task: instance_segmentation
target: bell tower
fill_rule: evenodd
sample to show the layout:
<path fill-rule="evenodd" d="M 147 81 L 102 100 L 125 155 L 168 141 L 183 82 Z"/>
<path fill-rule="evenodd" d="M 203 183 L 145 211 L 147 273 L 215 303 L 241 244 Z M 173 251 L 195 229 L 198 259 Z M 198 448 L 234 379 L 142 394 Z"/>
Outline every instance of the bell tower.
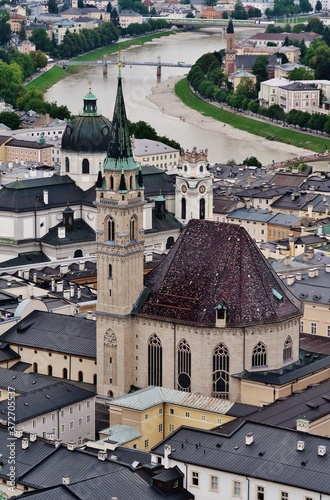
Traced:
<path fill-rule="evenodd" d="M 108 152 L 103 165 L 103 177 L 100 171 L 96 189 L 97 225 L 96 231 L 98 284 L 97 315 L 97 343 L 98 389 L 99 394 L 119 395 L 129 390 L 129 386 L 133 384 L 131 354 L 132 344 L 131 333 L 131 311 L 143 288 L 144 233 L 143 226 L 144 186 L 141 171 L 136 177 L 137 167 L 133 158 L 125 108 L 122 86 L 121 69 L 119 64 L 118 86 Z"/>
<path fill-rule="evenodd" d="M 230 18 L 228 23 L 226 40 L 225 59 L 225 72 L 228 77 L 235 72 L 235 61 L 236 57 L 235 38 L 233 22 L 231 18 Z"/>

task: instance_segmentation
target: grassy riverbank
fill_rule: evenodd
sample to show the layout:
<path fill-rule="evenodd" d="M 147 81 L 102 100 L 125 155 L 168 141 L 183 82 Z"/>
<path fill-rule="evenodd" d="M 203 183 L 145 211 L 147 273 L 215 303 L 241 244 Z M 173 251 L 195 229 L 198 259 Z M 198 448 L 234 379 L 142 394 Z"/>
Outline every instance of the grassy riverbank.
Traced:
<path fill-rule="evenodd" d="M 311 135 L 298 132 L 286 127 L 276 126 L 267 122 L 261 121 L 236 113 L 228 111 L 205 101 L 194 94 L 191 90 L 188 81 L 185 77 L 175 85 L 175 92 L 185 105 L 197 111 L 203 115 L 207 116 L 236 128 L 264 138 L 273 141 L 278 141 L 298 147 L 308 149 L 316 152 L 321 153 L 330 148 L 330 140 L 316 136 Z"/>
<path fill-rule="evenodd" d="M 78 62 L 80 61 L 84 62 L 89 61 L 93 62 L 99 60 L 105 55 L 109 55 L 128 48 L 132 46 L 141 45 L 154 39 L 175 34 L 171 31 L 150 34 L 136 38 L 129 39 L 120 41 L 105 47 L 100 48 L 77 57 L 73 60 Z M 65 70 L 55 65 L 50 70 L 42 74 L 26 85 L 27 90 L 28 89 L 34 88 L 44 93 L 52 86 L 70 73 L 79 71 L 82 66 L 74 66 Z"/>

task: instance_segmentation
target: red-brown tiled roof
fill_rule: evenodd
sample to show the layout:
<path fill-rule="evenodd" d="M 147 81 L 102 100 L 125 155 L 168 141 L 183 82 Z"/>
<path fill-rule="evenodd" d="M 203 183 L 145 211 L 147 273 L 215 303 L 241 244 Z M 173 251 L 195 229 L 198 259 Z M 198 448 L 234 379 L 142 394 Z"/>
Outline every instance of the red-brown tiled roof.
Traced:
<path fill-rule="evenodd" d="M 237 225 L 201 220 L 191 220 L 165 259 L 144 278 L 147 287 L 134 314 L 177 322 L 215 326 L 216 308 L 220 302 L 228 307 L 226 321 L 227 327 L 239 327 L 267 323 L 274 323 L 300 316 L 301 305 L 273 270 L 245 229 Z M 279 300 L 280 295 L 283 299 Z"/>

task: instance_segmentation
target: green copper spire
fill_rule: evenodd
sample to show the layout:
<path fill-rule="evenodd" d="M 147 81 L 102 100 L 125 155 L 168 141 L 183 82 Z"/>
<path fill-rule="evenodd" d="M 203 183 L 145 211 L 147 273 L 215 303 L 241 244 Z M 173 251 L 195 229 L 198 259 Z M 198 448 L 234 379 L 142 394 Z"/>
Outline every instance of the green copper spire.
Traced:
<path fill-rule="evenodd" d="M 122 85 L 122 80 L 120 68 L 121 64 L 119 63 L 119 68 L 117 93 L 110 137 L 109 147 L 106 159 L 105 158 L 104 169 L 118 171 L 136 170 L 136 165 L 133 158 L 130 137 L 128 129 L 127 119 L 123 94 Z"/>
<path fill-rule="evenodd" d="M 227 34 L 233 34 L 234 32 L 234 28 L 232 19 L 230 16 L 227 28 Z"/>

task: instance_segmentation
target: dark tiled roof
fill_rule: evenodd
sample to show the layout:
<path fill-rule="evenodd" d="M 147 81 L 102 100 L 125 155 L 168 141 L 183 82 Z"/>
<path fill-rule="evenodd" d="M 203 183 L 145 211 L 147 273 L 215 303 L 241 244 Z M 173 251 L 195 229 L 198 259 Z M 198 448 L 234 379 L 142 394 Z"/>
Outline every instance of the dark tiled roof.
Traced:
<path fill-rule="evenodd" d="M 324 456 L 318 456 L 318 445 L 330 446 L 330 439 L 313 435 L 257 423 L 246 422 L 230 435 L 222 435 L 218 432 L 204 431 L 185 427 L 181 427 L 158 445 L 152 449 L 153 453 L 163 456 L 165 444 L 171 445 L 170 459 L 179 462 L 231 473 L 246 477 L 258 478 L 277 483 L 326 494 L 330 494 L 329 467 L 330 458 L 328 453 Z M 305 448 L 303 452 L 297 451 L 297 440 L 304 440 Z M 253 443 L 249 446 L 245 444 L 245 437 L 248 433 L 253 435 Z"/>
<path fill-rule="evenodd" d="M 36 417 L 76 403 L 96 396 L 94 392 L 89 391 L 60 380 L 44 387 L 41 387 L 33 391 L 17 396 L 15 400 L 15 420 L 16 424 L 29 420 Z M 0 401 L 0 418 L 6 421 L 8 420 L 8 400 Z M 11 387 L 15 388 L 15 380 L 11 382 Z"/>
<path fill-rule="evenodd" d="M 215 326 L 215 308 L 223 300 L 227 306 L 226 323 L 228 327 L 240 327 L 249 325 L 278 322 L 301 315 L 301 304 L 287 288 L 270 266 L 244 228 L 237 225 L 198 220 L 191 220 L 164 260 L 152 271 L 145 278 L 146 289 L 134 313 L 145 316 L 163 318 L 175 321 Z M 274 289 L 283 297 L 283 302 L 279 303 L 273 292 Z"/>
<path fill-rule="evenodd" d="M 0 368 L 0 388 L 4 389 L 9 386 L 13 387 L 14 386 L 17 393 L 26 393 L 49 385 L 55 382 L 53 378 L 45 377 L 35 373 L 30 373 L 26 374 L 17 372 L 9 369 L 4 368 Z"/>
<path fill-rule="evenodd" d="M 11 137 L 10 136 L 6 136 L 0 135 L 0 145 L 2 145 L 11 139 Z"/>
<path fill-rule="evenodd" d="M 58 228 L 64 227 L 62 222 L 50 229 L 50 231 L 44 235 L 41 239 L 43 242 L 54 245 L 62 245 L 80 242 L 95 241 L 95 231 L 82 219 L 74 219 L 72 226 L 65 231 L 65 238 L 59 237 L 58 234 Z"/>
<path fill-rule="evenodd" d="M 8 260 L 0 263 L 0 267 L 10 267 L 28 265 L 51 261 L 44 253 L 40 251 L 35 252 L 29 252 L 19 253 L 17 257 Z"/>
<path fill-rule="evenodd" d="M 290 396 L 286 398 L 282 398 L 275 402 L 262 408 L 259 408 L 257 412 L 248 416 L 246 420 L 270 424 L 286 428 L 296 429 L 296 420 L 300 418 L 313 422 L 330 414 L 330 379 L 318 384 L 314 385 L 302 391 L 295 392 Z"/>
<path fill-rule="evenodd" d="M 165 218 L 161 219 L 156 217 L 155 214 L 155 210 L 152 210 L 152 229 L 149 229 L 145 231 L 146 234 L 163 231 L 178 230 L 182 230 L 183 226 L 172 214 L 167 211 L 165 211 Z"/>
<path fill-rule="evenodd" d="M 174 468 L 164 469 L 153 477 L 158 481 L 166 482 L 181 478 L 185 475 L 181 471 L 178 467 L 172 467 Z"/>
<path fill-rule="evenodd" d="M 232 407 L 226 412 L 226 415 L 231 416 L 235 416 L 236 418 L 245 417 L 249 415 L 258 409 L 259 408 L 253 405 L 240 403 L 234 403 Z"/>
<path fill-rule="evenodd" d="M 34 311 L 2 335 L 1 340 L 12 344 L 43 349 L 49 351 L 62 352 L 68 354 L 90 358 L 96 358 L 96 322 L 82 318 L 40 311 Z"/>
<path fill-rule="evenodd" d="M 8 360 L 12 360 L 15 359 L 20 358 L 19 354 L 18 354 L 9 347 L 8 343 L 1 341 L 0 342 L 0 362 L 4 362 Z M 2 381 L 0 379 L 0 386 Z"/>
<path fill-rule="evenodd" d="M 87 204 L 84 195 L 84 191 L 78 187 L 70 177 L 66 176 L 59 176 L 55 175 L 51 177 L 23 180 L 14 182 L 4 185 L 0 191 L 0 210 L 21 212 L 24 211 L 48 209 L 52 207 L 65 206 L 69 201 L 71 206 L 76 205 Z M 48 191 L 48 204 L 44 204 L 43 193 L 44 189 Z"/>
<path fill-rule="evenodd" d="M 330 355 L 330 337 L 326 337 L 324 336 L 301 333 L 300 336 L 300 348 L 310 352 L 322 354 Z"/>
<path fill-rule="evenodd" d="M 17 139 L 11 139 L 7 144 L 7 146 L 14 147 L 37 149 L 46 149 L 51 148 L 54 146 L 52 144 L 48 143 L 41 143 L 36 141 L 32 141 Z"/>
<path fill-rule="evenodd" d="M 175 183 L 176 175 L 168 175 L 167 173 L 163 172 L 155 167 L 143 167 L 142 170 L 144 189 L 145 187 L 145 197 L 156 196 L 160 194 L 160 193 L 164 195 L 169 194 L 174 194 L 175 190 Z"/>
<path fill-rule="evenodd" d="M 302 351 L 299 361 L 278 370 L 269 371 L 251 372 L 243 372 L 233 376 L 245 380 L 250 380 L 267 384 L 282 385 L 290 383 L 290 382 L 307 376 L 311 374 L 325 369 L 330 367 L 330 356 L 320 354 L 314 355 L 307 354 Z"/>

